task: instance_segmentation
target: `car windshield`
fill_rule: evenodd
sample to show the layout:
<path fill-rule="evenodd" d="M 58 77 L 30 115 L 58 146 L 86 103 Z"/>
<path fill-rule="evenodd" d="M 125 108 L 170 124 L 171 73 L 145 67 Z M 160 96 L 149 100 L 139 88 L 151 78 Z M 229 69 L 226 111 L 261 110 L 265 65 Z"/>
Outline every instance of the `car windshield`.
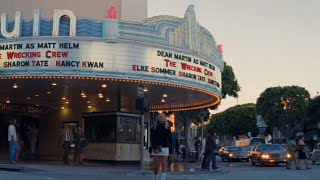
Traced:
<path fill-rule="evenodd" d="M 271 151 L 278 150 L 276 151 L 281 150 L 279 151 L 284 150 L 284 147 L 281 145 L 262 145 L 260 146 L 259 146 L 258 150 L 261 151 Z"/>
<path fill-rule="evenodd" d="M 239 151 L 240 149 L 240 147 L 227 147 L 227 151 L 231 152 L 234 151 Z"/>

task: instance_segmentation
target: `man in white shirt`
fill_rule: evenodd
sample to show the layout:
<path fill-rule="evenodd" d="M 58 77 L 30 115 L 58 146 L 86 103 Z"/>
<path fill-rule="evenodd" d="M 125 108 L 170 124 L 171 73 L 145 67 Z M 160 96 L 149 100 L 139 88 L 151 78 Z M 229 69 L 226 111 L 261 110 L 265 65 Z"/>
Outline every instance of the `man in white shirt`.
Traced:
<path fill-rule="evenodd" d="M 9 148 L 9 159 L 10 163 L 14 163 L 14 164 L 16 163 L 15 159 L 17 151 L 17 135 L 15 126 L 16 122 L 16 119 L 11 119 L 10 122 L 10 124 L 8 128 L 8 140 L 10 145 Z"/>
<path fill-rule="evenodd" d="M 63 142 L 64 154 L 64 162 L 65 164 L 69 164 L 69 157 L 70 149 L 70 145 L 73 139 L 73 134 L 71 130 L 69 129 L 67 124 L 64 124 L 64 127 L 62 131 Z"/>

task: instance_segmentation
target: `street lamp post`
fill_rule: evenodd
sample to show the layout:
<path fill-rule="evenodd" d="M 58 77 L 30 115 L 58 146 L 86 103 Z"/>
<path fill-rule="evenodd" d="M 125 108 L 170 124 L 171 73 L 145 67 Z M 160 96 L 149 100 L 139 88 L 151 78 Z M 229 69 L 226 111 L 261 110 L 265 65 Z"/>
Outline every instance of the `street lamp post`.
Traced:
<path fill-rule="evenodd" d="M 203 129 L 204 123 L 204 119 L 203 121 L 204 116 L 202 116 L 201 119 L 201 142 L 203 141 L 204 131 L 204 127 Z M 202 142 L 201 145 L 202 147 Z"/>

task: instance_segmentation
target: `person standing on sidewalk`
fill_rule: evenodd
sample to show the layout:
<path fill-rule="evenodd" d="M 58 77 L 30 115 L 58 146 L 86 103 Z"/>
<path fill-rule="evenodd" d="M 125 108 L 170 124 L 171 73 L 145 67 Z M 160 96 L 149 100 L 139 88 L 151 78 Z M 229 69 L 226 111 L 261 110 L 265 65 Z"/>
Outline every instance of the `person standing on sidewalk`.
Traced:
<path fill-rule="evenodd" d="M 75 135 L 75 151 L 74 160 L 76 164 L 82 164 L 83 162 L 83 152 L 84 148 L 86 145 L 86 137 L 84 133 L 82 128 L 79 126 L 77 129 L 77 133 Z"/>
<path fill-rule="evenodd" d="M 11 119 L 10 122 L 10 124 L 8 128 L 8 140 L 10 145 L 9 148 L 9 159 L 10 163 L 16 164 L 15 157 L 16 159 L 17 150 L 18 146 L 16 129 L 15 127 L 16 123 L 16 119 Z"/>
<path fill-rule="evenodd" d="M 165 180 L 166 176 L 167 168 L 168 167 L 167 162 L 168 156 L 172 154 L 172 135 L 171 130 L 166 118 L 165 114 L 161 113 L 160 113 L 155 123 L 152 128 L 151 133 L 151 138 L 152 152 L 151 154 L 153 158 L 153 160 L 154 180 Z M 159 173 L 160 171 L 160 166 L 161 168 L 161 173 Z"/>
<path fill-rule="evenodd" d="M 64 157 L 63 155 L 64 162 L 65 164 L 69 164 L 69 158 L 70 148 L 71 140 L 73 139 L 71 129 L 70 131 L 67 124 L 64 124 L 64 127 L 62 131 L 63 143 L 64 153 Z"/>
<path fill-rule="evenodd" d="M 298 140 L 298 162 L 297 164 L 298 168 L 296 169 L 301 169 L 300 164 L 300 163 L 302 159 L 305 163 L 306 169 L 311 169 L 308 164 L 307 161 L 307 156 L 305 151 L 305 147 L 306 145 L 304 141 L 304 137 L 303 135 L 299 135 Z"/>
<path fill-rule="evenodd" d="M 198 137 L 195 137 L 194 140 L 194 145 L 196 153 L 196 162 L 199 162 L 199 158 L 200 150 L 201 142 Z"/>
<path fill-rule="evenodd" d="M 297 170 L 298 169 L 300 168 L 297 165 L 296 159 L 296 155 L 295 155 L 298 148 L 298 146 L 297 145 L 294 137 L 291 137 L 290 140 L 287 145 L 287 151 L 288 155 L 289 155 L 287 164 L 286 169 L 291 169 L 291 165 L 293 161 Z"/>
<path fill-rule="evenodd" d="M 206 155 L 207 153 L 207 157 L 202 166 L 203 169 L 209 169 L 210 161 L 211 163 L 212 170 L 218 169 L 217 165 L 216 164 L 216 156 L 215 151 L 217 148 L 216 142 L 215 139 L 215 133 L 212 131 L 210 131 L 206 137 L 205 152 Z"/>

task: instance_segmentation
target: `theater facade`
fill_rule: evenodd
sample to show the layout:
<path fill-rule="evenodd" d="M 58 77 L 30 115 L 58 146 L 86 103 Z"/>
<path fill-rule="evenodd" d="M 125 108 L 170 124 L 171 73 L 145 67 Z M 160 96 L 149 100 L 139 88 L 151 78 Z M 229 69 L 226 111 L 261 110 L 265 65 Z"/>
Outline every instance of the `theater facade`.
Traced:
<path fill-rule="evenodd" d="M 60 131 L 63 124 L 67 123 L 71 128 L 79 125 L 83 126 L 89 142 L 85 150 L 86 159 L 101 160 L 134 161 L 140 159 L 139 147 L 141 143 L 141 133 L 139 113 L 136 109 L 136 98 L 142 93 L 149 105 L 149 112 L 145 112 L 146 122 L 146 134 L 145 143 L 148 144 L 148 130 L 150 126 L 150 120 L 156 116 L 154 112 L 163 111 L 180 111 L 211 107 L 219 103 L 221 98 L 221 73 L 223 69 L 222 48 L 216 44 L 215 40 L 211 33 L 197 22 L 193 4 L 189 6 L 182 18 L 165 15 L 148 18 L 140 22 L 127 21 L 119 19 L 119 6 L 110 4 L 106 9 L 104 18 L 97 20 L 86 17 L 79 18 L 73 11 L 66 9 L 52 9 L 52 18 L 43 18 L 41 9 L 34 9 L 32 18 L 24 19 L 23 10 L 15 12 L 14 17 L 10 20 L 7 13 L 1 14 L 0 53 L 0 130 L 1 134 L 0 149 L 7 147 L 6 134 L 9 118 L 17 118 L 20 126 L 22 137 L 28 147 L 28 127 L 35 125 L 39 130 L 37 149 L 39 156 L 57 158 L 62 154 Z"/>

